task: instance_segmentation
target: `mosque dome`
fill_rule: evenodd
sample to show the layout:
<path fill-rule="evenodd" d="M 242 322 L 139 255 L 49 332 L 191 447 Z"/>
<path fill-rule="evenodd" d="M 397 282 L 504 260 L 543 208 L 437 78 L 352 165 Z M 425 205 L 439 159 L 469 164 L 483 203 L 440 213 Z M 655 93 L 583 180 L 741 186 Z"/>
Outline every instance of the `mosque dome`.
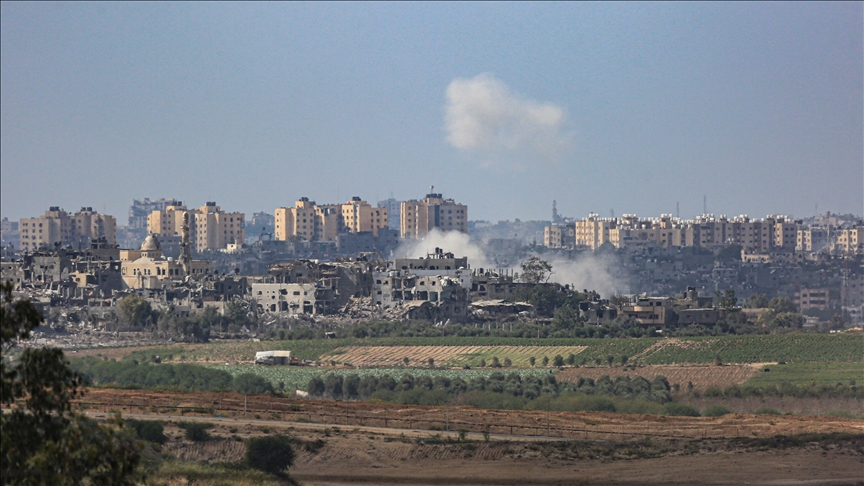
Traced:
<path fill-rule="evenodd" d="M 161 251 L 161 245 L 157 238 L 154 234 L 149 234 L 145 239 L 141 246 L 141 251 L 148 251 L 146 252 L 155 251 Z"/>

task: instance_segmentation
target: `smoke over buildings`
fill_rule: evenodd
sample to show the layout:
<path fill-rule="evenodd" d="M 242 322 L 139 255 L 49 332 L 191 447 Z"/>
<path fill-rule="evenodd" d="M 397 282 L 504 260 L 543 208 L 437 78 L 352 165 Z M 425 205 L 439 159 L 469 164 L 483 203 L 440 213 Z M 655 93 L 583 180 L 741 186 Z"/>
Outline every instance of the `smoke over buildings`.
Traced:
<path fill-rule="evenodd" d="M 481 74 L 469 79 L 457 78 L 448 85 L 446 92 L 447 100 L 445 122 L 448 143 L 457 149 L 478 154 L 485 159 L 484 163 L 488 165 L 508 161 L 518 164 L 527 160 L 555 162 L 571 148 L 571 134 L 566 130 L 567 118 L 565 110 L 560 106 L 547 102 L 541 102 L 525 98 L 514 92 L 503 82 L 490 74 Z"/>

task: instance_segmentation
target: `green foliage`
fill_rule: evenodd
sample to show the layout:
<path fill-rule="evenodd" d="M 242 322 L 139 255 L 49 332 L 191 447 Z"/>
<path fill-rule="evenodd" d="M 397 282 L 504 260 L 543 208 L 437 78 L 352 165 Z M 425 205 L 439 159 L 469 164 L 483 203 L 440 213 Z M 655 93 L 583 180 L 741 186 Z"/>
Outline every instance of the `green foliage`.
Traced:
<path fill-rule="evenodd" d="M 520 264 L 521 268 L 520 281 L 526 283 L 538 284 L 547 282 L 552 272 L 552 268 L 550 264 L 536 256 L 532 256 Z"/>
<path fill-rule="evenodd" d="M 162 423 L 158 421 L 152 421 L 127 419 L 125 423 L 126 426 L 136 431 L 137 436 L 143 440 L 159 444 L 163 444 L 167 442 L 168 438 L 164 433 L 164 427 Z"/>
<path fill-rule="evenodd" d="M 764 407 L 762 407 L 755 410 L 753 414 L 760 415 L 782 415 L 780 411 L 772 408 Z"/>
<path fill-rule="evenodd" d="M 283 435 L 268 435 L 270 436 L 258 437 L 249 439 L 245 455 L 245 462 L 252 468 L 282 477 L 286 476 L 286 470 L 293 464 L 295 455 L 292 445 L 292 439 Z"/>
<path fill-rule="evenodd" d="M 731 410 L 721 405 L 708 406 L 703 412 L 702 415 L 708 417 L 716 417 L 725 415 L 733 413 Z"/>
<path fill-rule="evenodd" d="M 562 356 L 560 355 L 556 355 L 553 359 L 553 366 L 558 367 L 560 367 L 564 365 L 564 360 Z"/>
<path fill-rule="evenodd" d="M 232 375 L 224 371 L 194 364 L 166 364 L 136 363 L 137 360 L 127 358 L 119 362 L 101 360 L 94 357 L 88 357 L 82 360 L 73 360 L 73 366 L 87 379 L 95 385 L 112 385 L 124 388 L 144 388 L 169 389 L 183 391 L 219 391 L 231 389 L 232 385 Z"/>
<path fill-rule="evenodd" d="M 270 381 L 254 373 L 244 373 L 236 376 L 232 379 L 231 388 L 238 393 L 249 394 L 261 394 L 268 393 L 273 391 L 273 386 Z"/>
<path fill-rule="evenodd" d="M 81 395 L 79 388 L 81 377 L 70 369 L 61 350 L 55 348 L 25 349 L 14 365 L 5 355 L 0 364 L 0 403 L 8 410 L 15 401 L 20 406 L 0 415 L 0 456 L 2 460 L 2 479 L 4 484 L 41 484 L 74 485 L 85 483 L 98 484 L 134 484 L 138 480 L 136 470 L 141 458 L 133 439 L 121 429 L 122 421 L 117 414 L 108 425 L 103 425 L 71 411 L 70 400 Z M 38 326 L 44 317 L 29 301 L 12 298 L 12 284 L 0 284 L 0 337 L 5 351 L 15 339 L 28 339 L 31 330 Z"/>
<path fill-rule="evenodd" d="M 724 291 L 715 291 L 716 307 L 730 309 L 736 307 L 738 300 L 735 294 L 735 291 L 731 289 L 728 289 Z"/>
<path fill-rule="evenodd" d="M 687 404 L 674 402 L 670 402 L 663 405 L 663 414 L 671 416 L 687 416 L 696 417 L 700 416 L 699 411 L 695 408 Z"/>
<path fill-rule="evenodd" d="M 214 424 L 207 422 L 181 422 L 177 425 L 185 431 L 184 435 L 186 439 L 195 442 L 203 442 L 209 440 L 211 437 L 208 431 L 209 429 L 213 428 Z"/>
<path fill-rule="evenodd" d="M 149 302 L 134 294 L 130 294 L 119 301 L 117 305 L 121 319 L 129 328 L 136 329 L 147 327 L 152 323 L 154 315 L 153 311 Z"/>

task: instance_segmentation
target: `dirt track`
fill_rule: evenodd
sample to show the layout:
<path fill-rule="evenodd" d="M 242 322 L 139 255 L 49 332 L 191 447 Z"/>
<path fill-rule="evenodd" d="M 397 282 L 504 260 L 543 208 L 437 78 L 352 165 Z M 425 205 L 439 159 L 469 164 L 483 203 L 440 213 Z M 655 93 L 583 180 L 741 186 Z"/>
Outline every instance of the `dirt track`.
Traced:
<path fill-rule="evenodd" d="M 674 439 L 690 439 L 756 437 L 810 433 L 864 433 L 864 421 L 845 418 L 735 414 L 718 417 L 676 417 L 588 412 L 563 412 L 486 410 L 469 407 L 439 407 L 362 402 L 348 402 L 279 398 L 266 395 L 251 395 L 247 397 L 236 393 L 186 393 L 101 389 L 90 389 L 77 406 L 81 410 L 103 411 L 113 409 L 126 413 L 153 413 L 177 415 L 241 418 L 347 426 L 368 426 L 397 429 L 464 430 L 468 432 L 581 439 L 614 439 L 639 438 L 647 436 Z"/>
<path fill-rule="evenodd" d="M 323 441 L 323 448 L 313 451 L 300 448 L 291 475 L 306 485 L 332 486 L 354 484 L 447 485 L 584 484 L 864 484 L 864 421 L 830 417 L 734 415 L 717 418 L 699 418 L 597 413 L 554 413 L 392 405 L 377 403 L 357 403 L 247 396 L 245 419 L 242 394 L 153 392 L 91 389 L 77 408 L 103 411 L 118 410 L 128 417 L 164 420 L 170 437 L 167 450 L 182 460 L 216 462 L 241 460 L 245 451 L 245 439 L 258 435 L 285 431 L 303 441 Z M 806 433 L 852 433 L 852 440 L 788 447 L 741 446 L 752 439 Z M 215 423 L 214 440 L 201 443 L 186 442 L 176 425 L 180 420 L 203 420 Z M 469 431 L 460 439 L 458 429 Z M 482 431 L 489 430 L 488 443 Z"/>

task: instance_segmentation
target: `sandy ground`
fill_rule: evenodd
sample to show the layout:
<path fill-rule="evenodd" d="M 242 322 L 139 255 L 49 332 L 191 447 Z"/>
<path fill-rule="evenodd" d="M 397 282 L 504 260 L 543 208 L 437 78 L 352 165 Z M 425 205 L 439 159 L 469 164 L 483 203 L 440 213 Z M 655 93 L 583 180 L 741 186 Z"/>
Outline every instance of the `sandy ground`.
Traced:
<path fill-rule="evenodd" d="M 206 462 L 241 461 L 248 437 L 286 432 L 304 444 L 321 441 L 321 447 L 311 451 L 298 444 L 298 454 L 290 475 L 307 485 L 392 484 L 408 485 L 625 484 L 756 484 L 771 485 L 864 484 L 864 420 L 808 416 L 756 416 L 740 414 L 716 418 L 671 417 L 598 413 L 558 413 L 482 410 L 361 403 L 346 404 L 339 402 L 283 399 L 249 396 L 245 418 L 237 408 L 243 398 L 234 394 L 187 394 L 167 392 L 146 392 L 145 401 L 215 407 L 214 411 L 178 413 L 162 406 L 123 407 L 123 400 L 139 401 L 141 391 L 91 390 L 87 397 L 91 413 L 119 410 L 128 418 L 162 420 L 171 439 L 165 448 L 179 459 Z M 764 439 L 807 433 L 845 433 L 852 439 L 785 446 L 765 446 Z M 183 439 L 177 423 L 192 420 L 212 422 L 214 440 L 196 444 Z M 445 419 L 466 424 L 462 438 L 458 431 L 428 430 Z M 505 423 L 539 424 L 532 433 L 511 435 Z M 569 427 L 592 432 L 564 438 Z M 481 426 L 495 424 L 487 440 Z M 406 428 L 403 418 L 412 416 L 414 427 Z"/>

